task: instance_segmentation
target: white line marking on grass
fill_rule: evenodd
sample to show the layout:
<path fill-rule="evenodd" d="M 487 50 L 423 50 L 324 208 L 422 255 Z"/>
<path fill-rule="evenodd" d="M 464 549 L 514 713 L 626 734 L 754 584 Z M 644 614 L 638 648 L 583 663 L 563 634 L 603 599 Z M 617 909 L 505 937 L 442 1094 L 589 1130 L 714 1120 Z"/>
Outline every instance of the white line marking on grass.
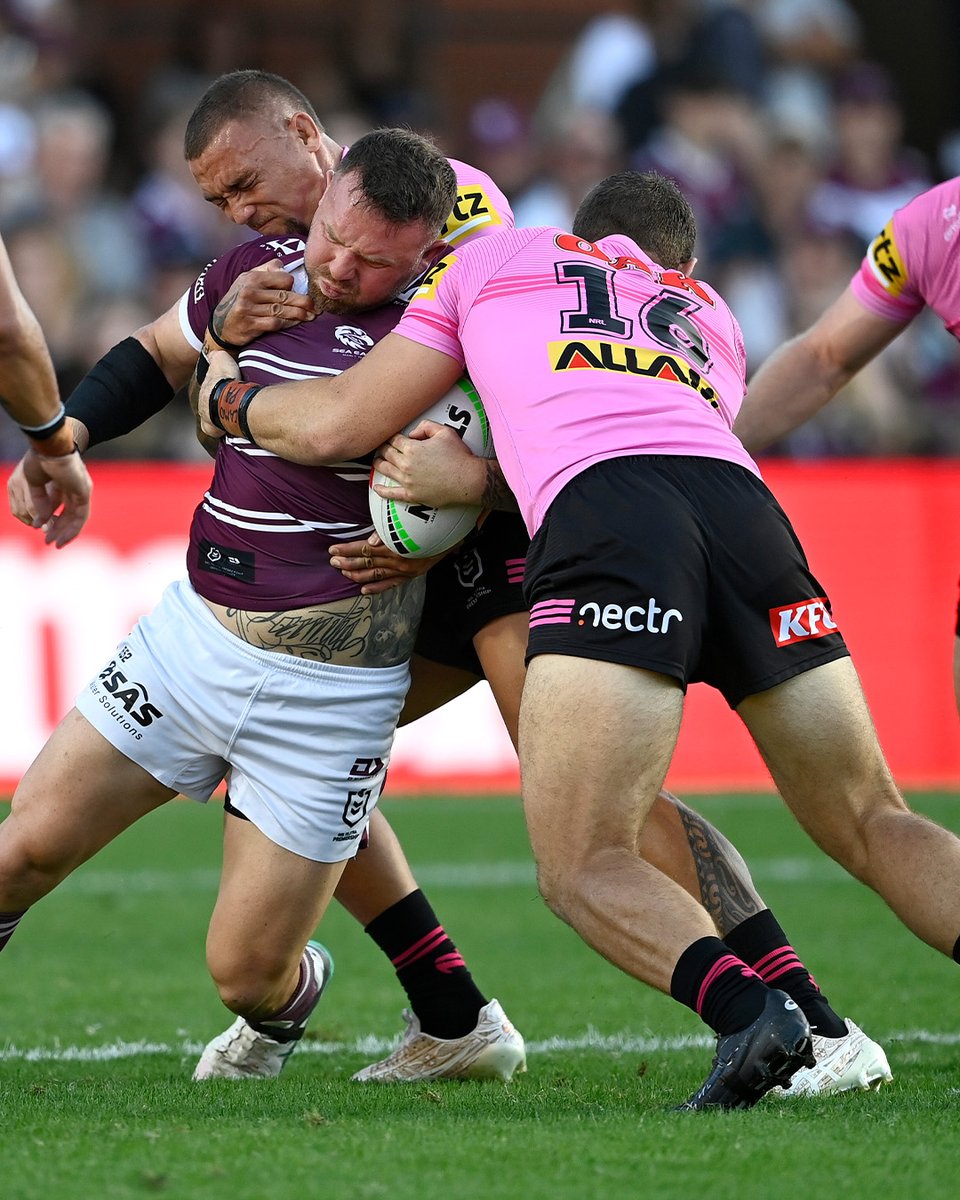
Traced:
<path fill-rule="evenodd" d="M 220 871 L 215 868 L 197 868 L 181 871 L 145 869 L 124 870 L 89 867 L 66 879 L 58 891 L 88 896 L 202 893 L 216 893 Z M 535 868 L 530 860 L 503 860 L 494 862 L 430 863 L 413 866 L 418 880 L 424 887 L 476 888 L 535 887 Z M 759 885 L 771 883 L 794 884 L 854 882 L 839 866 L 825 858 L 797 858 L 760 859 L 751 865 L 754 881 Z"/>
<path fill-rule="evenodd" d="M 178 1043 L 139 1041 L 86 1046 L 22 1047 L 11 1045 L 0 1047 L 0 1062 L 98 1062 L 164 1055 L 191 1057 L 198 1055 L 203 1048 L 203 1043 L 185 1040 Z M 528 1054 L 593 1051 L 612 1055 L 668 1053 L 713 1046 L 714 1038 L 703 1034 L 662 1037 L 624 1033 L 605 1035 L 592 1028 L 575 1038 L 554 1037 L 525 1044 Z M 397 1046 L 399 1039 L 367 1035 L 351 1041 L 321 1041 L 307 1037 L 297 1049 L 298 1056 L 309 1054 L 326 1056 L 348 1053 L 371 1057 L 385 1054 Z M 881 1043 L 960 1045 L 960 1032 L 919 1030 L 892 1032 L 880 1038 Z"/>

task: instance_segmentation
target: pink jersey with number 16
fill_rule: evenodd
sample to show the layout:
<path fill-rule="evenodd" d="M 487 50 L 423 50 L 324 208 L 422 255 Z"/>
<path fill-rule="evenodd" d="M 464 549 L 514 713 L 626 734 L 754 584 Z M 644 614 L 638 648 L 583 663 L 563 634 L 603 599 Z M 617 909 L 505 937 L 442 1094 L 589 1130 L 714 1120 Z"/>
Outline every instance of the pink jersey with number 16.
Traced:
<path fill-rule="evenodd" d="M 745 393 L 745 363 L 741 331 L 728 307 L 711 288 L 675 270 L 660 268 L 628 238 L 612 234 L 594 245 L 552 227 L 494 233 L 447 257 L 429 274 L 394 331 L 463 362 L 484 403 L 492 429 L 497 456 L 532 535 L 540 525 L 551 501 L 569 480 L 599 460 L 637 454 L 706 457 L 733 461 L 756 473 L 758 468 L 730 429 Z"/>

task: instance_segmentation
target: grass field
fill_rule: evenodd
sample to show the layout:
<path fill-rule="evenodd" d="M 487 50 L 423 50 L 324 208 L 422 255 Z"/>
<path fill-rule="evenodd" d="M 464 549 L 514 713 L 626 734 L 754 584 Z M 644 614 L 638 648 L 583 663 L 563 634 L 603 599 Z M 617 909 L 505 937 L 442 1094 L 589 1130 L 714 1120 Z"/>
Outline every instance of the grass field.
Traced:
<path fill-rule="evenodd" d="M 5 1200 L 117 1200 L 153 1194 L 192 1200 L 291 1200 L 295 1198 L 577 1200 L 623 1196 L 744 1200 L 781 1194 L 848 1198 L 956 1196 L 956 1148 L 960 1140 L 960 1023 L 957 968 L 911 938 L 871 893 L 849 880 L 806 841 L 773 798 L 727 796 L 702 799 L 702 807 L 747 853 L 758 884 L 832 1001 L 886 1046 L 896 1081 L 880 1092 L 792 1102 L 765 1101 L 749 1113 L 678 1115 L 670 1110 L 702 1081 L 712 1054 L 704 1026 L 688 1011 L 617 973 L 547 912 L 537 896 L 518 804 L 514 799 L 395 801 L 387 806 L 425 889 L 488 995 L 497 995 L 528 1041 L 529 1072 L 511 1085 L 443 1084 L 372 1088 L 349 1083 L 350 1073 L 382 1053 L 399 1031 L 403 994 L 375 946 L 338 910 L 327 915 L 322 936 L 336 956 L 337 972 L 302 1046 L 278 1081 L 192 1085 L 189 1075 L 201 1044 L 228 1022 L 203 968 L 204 930 L 217 885 L 219 811 L 175 803 L 130 831 L 29 915 L 0 960 L 0 1196 Z M 952 828 L 960 830 L 960 797 L 921 795 L 913 804 Z"/>

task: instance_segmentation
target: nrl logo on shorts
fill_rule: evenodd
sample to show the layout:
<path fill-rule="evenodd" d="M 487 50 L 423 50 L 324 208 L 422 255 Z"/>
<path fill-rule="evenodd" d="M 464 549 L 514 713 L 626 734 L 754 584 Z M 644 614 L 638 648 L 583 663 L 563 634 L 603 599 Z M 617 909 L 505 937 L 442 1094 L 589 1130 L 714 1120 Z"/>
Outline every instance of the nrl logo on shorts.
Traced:
<path fill-rule="evenodd" d="M 370 349 L 375 344 L 371 336 L 363 329 L 347 325 L 340 325 L 335 330 L 335 335 L 338 341 L 352 350 L 363 353 Z"/>
<path fill-rule="evenodd" d="M 354 827 L 366 818 L 374 789 L 366 788 L 348 792 L 343 812 L 343 822 L 350 827 Z"/>

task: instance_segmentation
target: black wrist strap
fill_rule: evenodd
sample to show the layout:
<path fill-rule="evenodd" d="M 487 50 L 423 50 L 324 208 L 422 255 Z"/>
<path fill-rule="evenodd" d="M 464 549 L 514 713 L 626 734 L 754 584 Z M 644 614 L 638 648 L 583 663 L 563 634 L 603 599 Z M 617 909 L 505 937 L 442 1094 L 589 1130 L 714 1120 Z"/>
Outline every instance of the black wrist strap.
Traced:
<path fill-rule="evenodd" d="M 90 435 L 89 446 L 93 446 L 131 432 L 164 407 L 174 395 L 174 390 L 152 356 L 136 338 L 128 337 L 103 356 L 80 382 L 66 402 L 66 414 L 84 423 Z"/>
<path fill-rule="evenodd" d="M 66 415 L 64 406 L 61 402 L 57 415 L 45 423 L 34 426 L 30 426 L 23 424 L 18 425 L 21 431 L 34 441 L 43 441 L 58 432 L 65 425 Z"/>
<path fill-rule="evenodd" d="M 214 313 L 211 314 L 207 327 L 207 332 L 213 341 L 222 349 L 236 356 L 245 347 L 233 344 L 225 340 L 219 335 L 214 327 Z"/>
<path fill-rule="evenodd" d="M 234 436 L 240 435 L 254 445 L 258 445 L 250 432 L 248 421 L 248 411 L 250 403 L 260 390 L 262 386 L 231 378 L 221 378 L 213 386 L 209 395 L 209 414 L 211 423 L 229 435 Z"/>

